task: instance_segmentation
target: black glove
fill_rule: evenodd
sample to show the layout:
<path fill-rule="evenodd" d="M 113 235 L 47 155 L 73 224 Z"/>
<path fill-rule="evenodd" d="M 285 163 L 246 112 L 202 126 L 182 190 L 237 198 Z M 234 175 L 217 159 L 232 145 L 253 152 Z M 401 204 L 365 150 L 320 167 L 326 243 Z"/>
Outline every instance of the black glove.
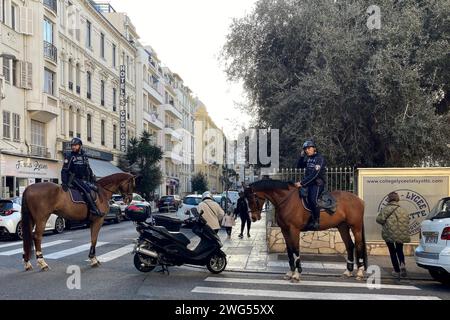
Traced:
<path fill-rule="evenodd" d="M 66 184 L 62 184 L 62 188 L 64 192 L 67 192 L 69 190 L 69 186 Z"/>

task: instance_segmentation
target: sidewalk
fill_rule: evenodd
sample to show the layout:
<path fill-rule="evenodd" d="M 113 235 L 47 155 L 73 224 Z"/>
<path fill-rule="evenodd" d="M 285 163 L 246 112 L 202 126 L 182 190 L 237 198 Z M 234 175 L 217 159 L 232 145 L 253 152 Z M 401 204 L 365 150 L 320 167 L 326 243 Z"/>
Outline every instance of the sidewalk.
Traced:
<path fill-rule="evenodd" d="M 287 254 L 267 254 L 266 225 L 265 215 L 264 212 L 261 220 L 251 225 L 250 238 L 247 237 L 245 228 L 243 239 L 239 239 L 241 224 L 239 217 L 232 232 L 231 240 L 228 240 L 225 230 L 221 230 L 220 235 L 223 245 L 223 250 L 227 255 L 228 263 L 227 270 L 237 272 L 257 272 L 281 274 L 285 274 L 289 269 L 288 259 Z M 301 254 L 303 274 L 311 275 L 332 276 L 341 276 L 346 268 L 346 256 L 342 255 L 323 255 Z M 418 267 L 415 262 L 414 257 L 406 257 L 406 263 L 408 271 L 408 276 L 405 280 L 431 280 L 431 278 L 426 270 Z M 383 278 L 391 278 L 392 265 L 388 256 L 368 256 L 369 266 L 378 266 L 381 270 L 381 274 Z"/>

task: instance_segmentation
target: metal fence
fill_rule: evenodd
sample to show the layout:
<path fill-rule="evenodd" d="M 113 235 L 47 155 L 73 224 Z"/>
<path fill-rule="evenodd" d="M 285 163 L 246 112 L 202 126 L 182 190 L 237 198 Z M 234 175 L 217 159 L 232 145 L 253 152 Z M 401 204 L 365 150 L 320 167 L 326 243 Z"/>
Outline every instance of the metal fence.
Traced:
<path fill-rule="evenodd" d="M 331 191 L 338 190 L 351 192 L 356 194 L 356 181 L 355 168 L 345 167 L 343 168 L 327 168 L 326 174 L 327 182 L 327 190 L 331 192 Z M 305 169 L 281 169 L 269 177 L 272 179 L 275 179 L 283 181 L 288 181 L 297 182 L 301 181 L 305 174 Z"/>

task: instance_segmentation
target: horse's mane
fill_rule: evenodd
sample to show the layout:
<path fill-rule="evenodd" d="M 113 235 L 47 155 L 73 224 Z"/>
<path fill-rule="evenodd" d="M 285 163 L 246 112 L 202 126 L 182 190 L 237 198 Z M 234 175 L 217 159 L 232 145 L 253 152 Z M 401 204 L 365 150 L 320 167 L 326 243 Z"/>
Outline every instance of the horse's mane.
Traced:
<path fill-rule="evenodd" d="M 250 184 L 250 187 L 255 191 L 268 191 L 276 189 L 281 189 L 288 190 L 289 186 L 293 186 L 293 183 L 291 182 L 282 181 L 278 180 L 264 179 Z"/>
<path fill-rule="evenodd" d="M 99 181 L 98 179 L 98 184 L 103 187 L 109 185 L 116 183 L 119 181 L 122 181 L 133 177 L 131 174 L 127 173 L 117 173 L 100 179 Z"/>

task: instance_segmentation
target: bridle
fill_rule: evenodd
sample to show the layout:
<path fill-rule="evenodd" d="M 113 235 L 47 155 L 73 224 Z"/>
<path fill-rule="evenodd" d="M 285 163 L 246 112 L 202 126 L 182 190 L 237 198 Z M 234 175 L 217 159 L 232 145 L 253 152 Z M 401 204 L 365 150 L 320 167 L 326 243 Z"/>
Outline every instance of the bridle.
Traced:
<path fill-rule="evenodd" d="M 297 192 L 297 189 L 295 189 L 289 193 L 288 196 L 283 199 L 280 203 L 276 204 L 276 207 L 279 207 L 285 203 L 291 198 L 293 194 Z M 251 194 L 255 197 L 255 201 L 258 208 L 259 206 L 259 200 L 263 200 L 265 203 L 266 199 L 264 198 L 262 198 L 257 195 L 256 192 L 252 192 Z"/>
<path fill-rule="evenodd" d="M 111 193 L 114 194 L 118 192 L 123 195 L 125 195 L 125 196 L 130 198 L 131 199 L 132 199 L 133 193 L 122 193 L 122 186 L 123 182 L 118 186 L 118 190 L 114 191 L 115 190 L 111 190 L 105 187 L 102 187 L 102 188 Z"/>

